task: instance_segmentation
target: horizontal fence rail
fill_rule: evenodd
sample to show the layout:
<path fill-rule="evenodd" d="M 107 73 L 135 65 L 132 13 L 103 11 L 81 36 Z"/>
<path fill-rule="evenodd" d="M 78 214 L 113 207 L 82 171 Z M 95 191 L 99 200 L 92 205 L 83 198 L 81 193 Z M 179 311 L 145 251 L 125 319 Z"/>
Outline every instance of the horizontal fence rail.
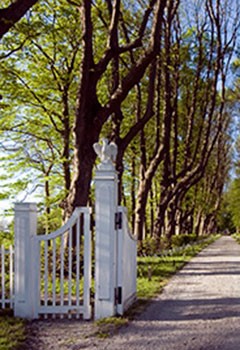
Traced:
<path fill-rule="evenodd" d="M 91 305 L 90 301 L 91 279 L 91 257 L 92 253 L 91 242 L 90 219 L 90 208 L 84 208 L 78 207 L 74 212 L 66 224 L 60 229 L 48 235 L 35 236 L 35 247 L 37 254 L 37 265 L 38 277 L 37 279 L 39 294 L 38 316 L 43 315 L 46 319 L 50 314 L 53 319 L 57 315 L 62 318 L 67 315 L 68 318 L 77 317 L 75 318 L 83 317 L 85 320 L 91 318 Z"/>
<path fill-rule="evenodd" d="M 4 309 L 7 308 L 13 308 L 14 296 L 14 287 L 13 289 L 14 273 L 13 267 L 14 251 L 12 246 L 11 246 L 7 249 L 2 245 L 0 249 L 0 278 L 1 282 L 0 289 L 0 308 Z"/>

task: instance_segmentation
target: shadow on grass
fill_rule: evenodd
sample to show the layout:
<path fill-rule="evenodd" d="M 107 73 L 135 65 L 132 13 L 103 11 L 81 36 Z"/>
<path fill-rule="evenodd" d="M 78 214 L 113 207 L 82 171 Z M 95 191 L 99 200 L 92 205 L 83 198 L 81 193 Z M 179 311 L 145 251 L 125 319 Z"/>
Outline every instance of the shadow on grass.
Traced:
<path fill-rule="evenodd" d="M 0 350 L 40 350 L 40 342 L 38 339 L 38 331 L 36 325 L 38 321 L 28 321 L 18 318 L 14 317 L 12 309 L 0 309 Z"/>

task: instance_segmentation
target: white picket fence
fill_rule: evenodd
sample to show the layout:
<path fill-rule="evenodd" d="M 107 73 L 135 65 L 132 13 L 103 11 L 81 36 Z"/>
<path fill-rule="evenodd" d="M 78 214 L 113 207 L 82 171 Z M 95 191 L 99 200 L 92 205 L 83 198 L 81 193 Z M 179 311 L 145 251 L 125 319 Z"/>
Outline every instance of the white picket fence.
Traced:
<path fill-rule="evenodd" d="M 15 203 L 14 229 L 15 233 L 14 264 L 12 247 L 7 252 L 2 246 L 1 251 L 1 292 L 0 307 L 5 308 L 8 304 L 14 308 L 14 315 L 22 318 L 35 319 L 41 317 L 61 317 L 90 319 L 93 313 L 92 308 L 94 302 L 94 318 L 97 319 L 123 313 L 132 304 L 136 297 L 136 265 L 137 243 L 128 228 L 126 208 L 118 207 L 117 202 L 118 177 L 106 147 L 98 147 L 97 149 L 102 161 L 96 172 L 95 181 L 95 219 L 96 223 L 94 234 L 90 229 L 90 221 L 91 209 L 86 207 L 77 207 L 68 221 L 62 228 L 48 235 L 37 235 L 37 207 L 35 203 Z M 94 254 L 94 281 L 92 281 L 92 258 Z M 93 239 L 95 244 L 94 253 L 92 249 L 92 243 Z M 93 297 L 91 301 L 91 290 Z"/>
<path fill-rule="evenodd" d="M 13 307 L 14 297 L 14 276 L 13 271 L 14 255 L 14 251 L 12 246 L 10 246 L 7 250 L 2 244 L 0 251 L 0 278 L 1 282 L 0 289 L 0 308 L 4 309 L 8 307 L 12 308 Z"/>

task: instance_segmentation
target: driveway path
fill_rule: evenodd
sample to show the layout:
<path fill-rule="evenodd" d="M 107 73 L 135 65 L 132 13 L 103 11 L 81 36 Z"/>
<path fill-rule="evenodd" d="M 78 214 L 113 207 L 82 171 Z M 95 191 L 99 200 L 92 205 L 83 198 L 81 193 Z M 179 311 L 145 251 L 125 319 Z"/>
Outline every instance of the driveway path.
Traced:
<path fill-rule="evenodd" d="M 97 345 L 97 349 L 119 350 L 123 349 L 134 350 L 146 349 L 153 350 L 216 350 L 240 350 L 240 246 L 230 237 L 226 236 L 221 238 L 201 252 L 198 256 L 194 258 L 176 275 L 170 281 L 160 296 L 148 307 L 144 313 L 116 336 L 109 340 Z"/>
<path fill-rule="evenodd" d="M 240 350 L 240 246 L 230 237 L 226 236 L 221 238 L 201 252 L 198 256 L 194 258 L 178 273 L 173 277 L 163 291 L 136 320 L 132 321 L 127 327 L 123 327 L 116 336 L 106 339 L 99 339 L 91 336 L 94 325 L 86 322 L 54 323 L 38 322 L 30 346 L 23 349 L 31 349 L 46 350 L 50 349 L 69 350 L 156 350 Z"/>

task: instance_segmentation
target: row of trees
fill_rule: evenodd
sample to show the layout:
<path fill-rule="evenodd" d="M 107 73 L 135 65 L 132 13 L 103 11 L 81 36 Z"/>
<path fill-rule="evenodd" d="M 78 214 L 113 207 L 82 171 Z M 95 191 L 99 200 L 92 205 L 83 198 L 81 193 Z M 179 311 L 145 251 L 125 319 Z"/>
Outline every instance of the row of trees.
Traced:
<path fill-rule="evenodd" d="M 0 73 L 1 77 L 0 92 L 3 97 L 1 104 L 1 131 L 2 163 L 8 171 L 2 177 L 2 182 L 11 176 L 14 180 L 5 195 L 13 195 L 23 189 L 32 191 L 39 187 L 43 189 L 41 193 L 45 210 L 45 228 L 47 232 L 60 222 L 56 218 L 60 218 L 59 207 L 64 211 L 64 218 L 70 215 L 75 206 L 84 205 L 93 200 L 90 187 L 96 156 L 91 145 L 104 136 L 116 142 L 119 150 L 116 164 L 119 175 L 119 200 L 129 208 L 133 231 L 141 243 L 148 234 L 160 245 L 162 236 L 170 242 L 174 233 L 194 232 L 201 234 L 217 230 L 217 220 L 223 191 L 230 167 L 231 149 L 232 106 L 227 83 L 237 39 L 240 18 L 238 2 L 215 0 L 206 0 L 202 2 L 178 0 L 124 1 L 117 0 L 72 2 L 64 0 L 48 0 L 39 2 L 1 39 Z"/>
<path fill-rule="evenodd" d="M 235 232 L 240 233 L 240 220 L 239 216 L 240 208 L 240 200 L 239 202 L 240 194 L 240 164 L 239 160 L 240 154 L 240 139 L 238 134 L 236 137 L 235 147 L 233 153 L 233 175 L 231 180 L 228 184 L 224 193 L 222 205 L 222 216 L 220 221 L 223 228 L 228 232 L 233 233 Z M 233 92 L 238 94 L 239 86 L 239 82 L 237 79 L 237 83 Z M 238 124 L 237 131 L 239 132 L 239 122 Z"/>

